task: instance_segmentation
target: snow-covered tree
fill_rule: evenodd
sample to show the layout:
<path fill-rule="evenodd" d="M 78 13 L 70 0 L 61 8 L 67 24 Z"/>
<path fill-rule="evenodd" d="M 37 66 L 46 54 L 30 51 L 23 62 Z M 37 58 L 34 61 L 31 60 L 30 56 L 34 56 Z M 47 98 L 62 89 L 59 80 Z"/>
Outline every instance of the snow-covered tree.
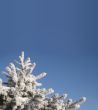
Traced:
<path fill-rule="evenodd" d="M 25 60 L 24 56 L 24 52 L 23 51 L 20 57 L 19 55 L 19 61 L 20 62 L 16 61 L 16 65 L 15 65 L 12 63 L 8 64 L 10 65 L 6 67 L 6 71 L 4 72 L 3 72 L 6 76 L 8 80 L 6 81 L 8 82 L 3 82 L 1 78 L 0 81 L 0 110 L 72 110 L 80 108 L 80 104 L 84 103 L 87 100 L 85 99 L 87 98 L 83 97 L 78 100 L 74 101 L 72 99 L 68 99 L 66 94 L 61 95 L 57 93 L 54 93 L 54 91 L 52 88 L 48 89 L 42 88 L 40 87 L 42 84 L 38 82 L 38 80 L 46 76 L 46 73 L 44 72 L 39 75 L 36 76 L 32 74 L 33 71 L 36 65 L 35 63 L 31 63 L 30 57 Z M 49 95 L 52 94 L 54 95 Z"/>

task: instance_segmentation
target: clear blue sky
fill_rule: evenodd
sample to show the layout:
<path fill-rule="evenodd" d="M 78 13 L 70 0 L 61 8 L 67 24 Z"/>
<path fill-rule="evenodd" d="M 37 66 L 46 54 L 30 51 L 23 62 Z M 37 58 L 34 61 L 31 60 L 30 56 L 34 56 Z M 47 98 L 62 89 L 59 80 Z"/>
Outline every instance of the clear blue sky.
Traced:
<path fill-rule="evenodd" d="M 26 55 L 32 57 L 30 58 L 38 64 L 34 72 L 35 74 L 39 74 L 39 73 L 44 71 L 48 73 L 47 77 L 42 80 L 43 86 L 47 88 L 52 87 L 54 88 L 56 92 L 62 93 L 67 92 L 70 98 L 77 99 L 82 96 L 87 96 L 87 102 L 83 105 L 82 105 L 80 110 L 98 110 L 98 1 L 96 0 L 36 0 L 8 0 L 1 0 L 0 3 L 0 71 L 3 71 L 6 65 L 10 62 L 14 61 L 14 59 L 18 59 L 18 56 L 23 49 Z"/>

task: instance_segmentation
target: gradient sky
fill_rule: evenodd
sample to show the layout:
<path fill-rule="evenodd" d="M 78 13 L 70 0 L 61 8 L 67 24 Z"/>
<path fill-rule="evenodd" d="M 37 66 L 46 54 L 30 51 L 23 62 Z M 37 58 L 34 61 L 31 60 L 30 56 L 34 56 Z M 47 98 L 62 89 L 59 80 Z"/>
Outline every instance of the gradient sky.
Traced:
<path fill-rule="evenodd" d="M 65 92 L 69 94 L 69 98 L 77 99 L 82 96 L 87 96 L 87 102 L 81 106 L 81 110 L 98 110 L 98 1 L 96 0 L 37 0 L 39 1 L 33 0 L 2 0 L 0 3 L 0 72 L 4 71 L 5 66 L 6 66 L 11 62 L 18 58 L 18 57 L 23 49 L 26 55 L 31 57 L 32 61 L 36 62 L 37 66 L 33 74 L 38 74 L 44 71 L 48 73 L 47 77 L 42 80 L 43 86 L 47 88 L 52 87 L 57 92 L 61 94 Z M 4 76 L 0 75 L 5 81 Z"/>

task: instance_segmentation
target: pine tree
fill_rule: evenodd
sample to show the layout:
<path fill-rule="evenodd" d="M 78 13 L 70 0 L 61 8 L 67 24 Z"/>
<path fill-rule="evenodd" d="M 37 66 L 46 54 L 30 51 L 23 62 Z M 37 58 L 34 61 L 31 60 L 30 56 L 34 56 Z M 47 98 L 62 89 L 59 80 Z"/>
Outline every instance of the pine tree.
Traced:
<path fill-rule="evenodd" d="M 42 84 L 38 82 L 38 80 L 46 76 L 46 73 L 44 72 L 39 75 L 36 76 L 32 74 L 33 71 L 36 65 L 35 63 L 31 63 L 30 57 L 25 60 L 24 56 L 24 52 L 23 51 L 20 57 L 19 55 L 19 61 L 20 62 L 16 61 L 17 64 L 10 63 L 9 66 L 6 67 L 6 71 L 4 72 L 3 72 L 6 76 L 8 80 L 6 81 L 8 82 L 3 82 L 1 78 L 0 81 L 0 110 L 72 110 L 80 108 L 80 104 L 84 103 L 87 100 L 85 99 L 87 98 L 83 97 L 78 100 L 74 101 L 72 99 L 68 99 L 66 94 L 61 95 L 57 93 L 54 93 L 54 91 L 52 88 L 48 89 L 42 88 L 38 86 L 41 86 Z M 49 95 L 52 94 L 54 95 Z"/>

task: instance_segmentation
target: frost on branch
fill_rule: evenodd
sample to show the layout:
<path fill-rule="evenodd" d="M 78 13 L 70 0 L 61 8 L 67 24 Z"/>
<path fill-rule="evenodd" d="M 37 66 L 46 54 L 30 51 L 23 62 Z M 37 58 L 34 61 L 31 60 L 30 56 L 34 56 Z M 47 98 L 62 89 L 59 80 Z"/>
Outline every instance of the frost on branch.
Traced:
<path fill-rule="evenodd" d="M 44 72 L 39 75 L 36 76 L 32 74 L 33 71 L 36 65 L 35 63 L 31 63 L 30 57 L 25 60 L 24 56 L 24 52 L 23 51 L 20 57 L 19 55 L 19 61 L 20 62 L 16 61 L 17 64 L 10 63 L 9 66 L 6 67 L 6 71 L 4 72 L 3 72 L 6 76 L 8 80 L 7 82 L 3 82 L 1 78 L 0 81 L 0 110 L 72 110 L 77 109 L 81 106 L 79 105 L 83 103 L 87 100 L 85 99 L 87 98 L 83 97 L 76 101 L 71 100 L 73 99 L 68 99 L 66 94 L 61 95 L 56 93 L 50 96 L 48 96 L 54 92 L 54 91 L 52 88 L 48 89 L 42 88 L 38 86 L 41 86 L 42 84 L 38 82 L 38 80 L 46 76 L 46 73 Z"/>

